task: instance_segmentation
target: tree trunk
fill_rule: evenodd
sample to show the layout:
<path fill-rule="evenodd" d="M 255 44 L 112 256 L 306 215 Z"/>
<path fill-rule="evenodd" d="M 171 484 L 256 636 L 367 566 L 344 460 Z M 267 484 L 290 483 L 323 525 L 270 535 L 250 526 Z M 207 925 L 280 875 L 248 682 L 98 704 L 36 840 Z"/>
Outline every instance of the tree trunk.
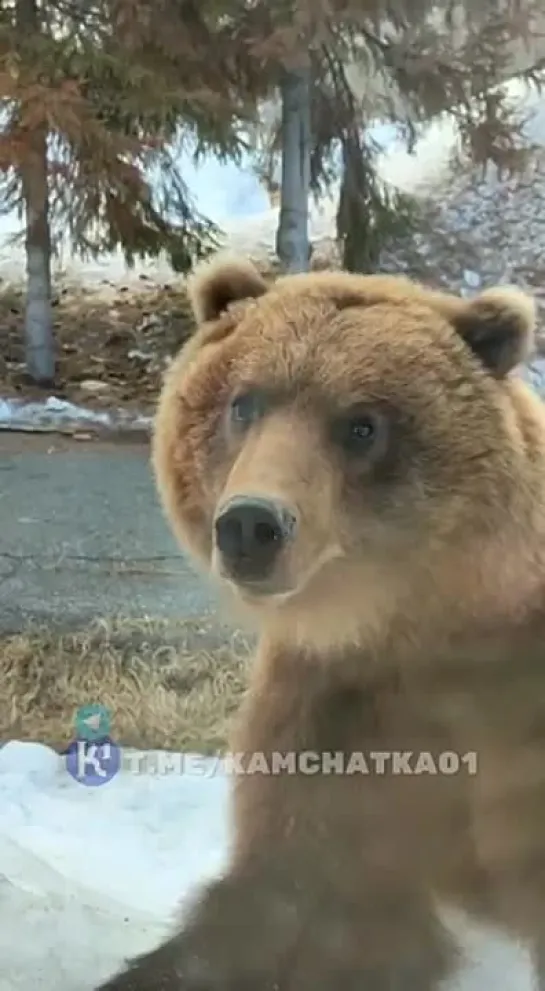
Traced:
<path fill-rule="evenodd" d="M 310 105 L 311 100 L 310 69 L 305 67 L 286 71 L 281 88 L 282 106 L 282 175 L 279 225 L 276 240 L 276 251 L 284 270 L 290 273 L 308 271 L 310 256 L 309 231 L 309 216 L 311 121 Z"/>
<path fill-rule="evenodd" d="M 26 219 L 26 235 L 25 239 L 27 278 L 25 318 L 25 355 L 27 372 L 34 382 L 43 386 L 52 384 L 55 377 L 55 353 L 52 320 L 51 293 L 51 243 L 50 236 L 47 155 L 47 130 L 36 128 L 29 137 L 28 152 L 21 173 Z M 17 0 L 17 24 L 22 37 L 39 32 L 39 16 L 35 0 Z"/>
<path fill-rule="evenodd" d="M 374 271 L 378 260 L 373 242 L 373 233 L 371 227 L 371 216 L 372 206 L 369 191 L 368 174 L 357 135 L 344 134 L 342 142 L 342 155 L 343 159 L 342 176 L 337 216 L 337 236 L 342 246 L 342 269 L 349 272 L 367 274 Z"/>

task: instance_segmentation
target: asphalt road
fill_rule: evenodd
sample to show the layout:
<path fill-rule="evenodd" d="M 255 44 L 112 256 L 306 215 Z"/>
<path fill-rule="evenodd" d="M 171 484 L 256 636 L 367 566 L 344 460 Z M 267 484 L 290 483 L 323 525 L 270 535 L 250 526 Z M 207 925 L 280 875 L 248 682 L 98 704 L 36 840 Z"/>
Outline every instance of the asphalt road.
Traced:
<path fill-rule="evenodd" d="M 183 618 L 215 611 L 213 594 L 179 552 L 163 516 L 154 488 L 147 445 L 139 444 L 99 444 L 95 442 L 66 442 L 52 436 L 30 437 L 20 434 L 0 435 L 0 628 L 4 633 L 22 629 L 30 622 L 46 622 L 70 628 L 100 616 Z"/>

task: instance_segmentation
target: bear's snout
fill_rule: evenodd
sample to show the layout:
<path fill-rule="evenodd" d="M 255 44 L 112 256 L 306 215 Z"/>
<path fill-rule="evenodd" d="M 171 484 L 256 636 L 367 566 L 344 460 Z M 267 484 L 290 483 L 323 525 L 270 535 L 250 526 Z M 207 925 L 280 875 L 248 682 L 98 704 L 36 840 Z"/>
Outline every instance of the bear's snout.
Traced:
<path fill-rule="evenodd" d="M 239 496 L 230 499 L 217 516 L 215 522 L 215 542 L 221 558 L 222 566 L 230 578 L 238 583 L 255 585 L 269 580 L 279 555 L 287 543 L 294 537 L 297 525 L 295 514 L 281 502 L 257 497 Z"/>

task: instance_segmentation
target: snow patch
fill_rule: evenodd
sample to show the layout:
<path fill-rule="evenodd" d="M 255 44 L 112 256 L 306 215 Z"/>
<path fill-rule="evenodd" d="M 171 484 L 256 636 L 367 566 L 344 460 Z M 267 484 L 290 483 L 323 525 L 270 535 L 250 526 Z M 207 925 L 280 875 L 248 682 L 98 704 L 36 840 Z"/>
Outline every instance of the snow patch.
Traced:
<path fill-rule="evenodd" d="M 98 411 L 79 406 L 53 395 L 42 401 L 30 401 L 0 398 L 0 430 L 80 430 L 85 427 L 94 428 L 150 431 L 152 421 L 150 417 L 130 413 L 124 410 L 110 411 Z"/>

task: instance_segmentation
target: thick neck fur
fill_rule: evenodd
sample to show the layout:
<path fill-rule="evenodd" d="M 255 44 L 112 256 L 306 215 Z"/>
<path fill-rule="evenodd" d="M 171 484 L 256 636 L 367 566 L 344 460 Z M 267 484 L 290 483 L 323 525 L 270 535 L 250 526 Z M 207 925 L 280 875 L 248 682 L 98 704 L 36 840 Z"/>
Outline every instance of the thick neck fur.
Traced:
<path fill-rule="evenodd" d="M 337 586 L 340 590 L 336 599 L 334 586 L 316 598 L 311 594 L 286 603 L 267 616 L 261 626 L 261 642 L 268 649 L 285 649 L 311 654 L 320 665 L 334 665 L 339 653 L 362 654 L 368 658 L 366 671 L 419 666 L 420 657 L 437 651 L 442 640 L 467 634 L 470 638 L 495 627 L 517 627 L 537 611 L 545 610 L 545 536 L 514 524 L 501 532 L 469 542 L 434 560 L 427 551 L 404 568 L 394 563 L 382 571 L 370 566 L 368 575 L 360 566 Z"/>
<path fill-rule="evenodd" d="M 313 857 L 323 856 L 321 828 L 335 832 L 337 856 L 329 856 L 333 878 L 345 870 L 347 888 L 354 873 L 354 857 L 344 862 L 344 851 L 360 850 L 362 821 L 367 822 L 366 840 L 369 864 L 380 869 L 392 856 L 395 840 L 385 829 L 385 823 L 403 823 L 404 839 L 411 856 L 402 869 L 436 872 L 452 885 L 467 854 L 464 845 L 470 834 L 455 835 L 460 823 L 460 790 L 475 786 L 475 801 L 487 803 L 503 785 L 495 770 L 497 764 L 517 782 L 530 773 L 539 753 L 538 769 L 542 779 L 542 728 L 545 723 L 545 700 L 541 645 L 545 636 L 545 619 L 541 610 L 522 624 L 511 618 L 499 623 L 468 623 L 467 628 L 440 632 L 439 627 L 421 630 L 421 639 L 395 636 L 376 652 L 352 645 L 325 657 L 314 650 L 262 638 L 255 660 L 251 683 L 229 749 L 251 762 L 257 754 L 270 763 L 274 754 L 343 754 L 346 761 L 361 753 L 367 758 L 377 753 L 479 754 L 479 778 L 470 780 L 464 770 L 453 777 L 391 775 L 367 777 L 318 773 L 309 775 L 249 773 L 236 778 L 234 792 L 235 842 L 234 861 L 242 869 L 274 846 L 289 872 L 292 858 Z M 428 807 L 430 821 L 443 817 L 436 850 L 431 848 L 432 838 L 421 844 L 423 808 Z"/>

